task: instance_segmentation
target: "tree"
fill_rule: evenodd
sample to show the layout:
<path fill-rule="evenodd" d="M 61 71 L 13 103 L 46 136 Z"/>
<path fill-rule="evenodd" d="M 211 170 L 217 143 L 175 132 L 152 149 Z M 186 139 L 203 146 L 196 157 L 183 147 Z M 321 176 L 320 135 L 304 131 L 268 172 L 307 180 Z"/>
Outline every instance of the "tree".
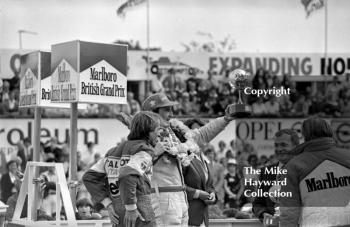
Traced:
<path fill-rule="evenodd" d="M 230 35 L 228 35 L 222 40 L 215 40 L 215 39 L 212 34 L 208 32 L 199 31 L 195 34 L 198 36 L 198 39 L 189 41 L 188 43 L 181 43 L 184 48 L 185 48 L 185 52 L 209 52 L 226 53 L 231 52 L 236 49 L 237 45 L 236 44 L 236 40 L 232 39 Z"/>

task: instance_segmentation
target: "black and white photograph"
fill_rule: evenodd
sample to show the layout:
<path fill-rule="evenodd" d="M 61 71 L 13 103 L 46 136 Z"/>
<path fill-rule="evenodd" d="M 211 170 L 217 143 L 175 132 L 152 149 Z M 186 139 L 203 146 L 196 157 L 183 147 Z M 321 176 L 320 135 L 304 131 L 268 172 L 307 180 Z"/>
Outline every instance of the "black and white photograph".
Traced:
<path fill-rule="evenodd" d="M 0 227 L 290 227 L 323 227 L 350 226 L 350 0 L 58 0 L 0 0 Z"/>

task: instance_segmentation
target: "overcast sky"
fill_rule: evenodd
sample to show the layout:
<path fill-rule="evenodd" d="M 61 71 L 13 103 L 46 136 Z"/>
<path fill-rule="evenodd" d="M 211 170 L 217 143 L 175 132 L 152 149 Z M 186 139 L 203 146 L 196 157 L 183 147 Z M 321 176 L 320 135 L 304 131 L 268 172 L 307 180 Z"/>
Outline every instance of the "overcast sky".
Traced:
<path fill-rule="evenodd" d="M 151 46 L 157 46 L 165 50 L 184 51 L 181 42 L 187 43 L 191 40 L 201 38 L 195 34 L 199 31 L 211 32 L 216 40 L 221 40 L 228 35 L 235 39 L 237 46 L 236 52 L 271 52 L 320 53 L 324 51 L 325 12 L 324 8 L 314 12 L 307 20 L 305 10 L 300 0 L 150 0 L 150 38 Z M 1 0 L 0 23 L 0 48 L 19 48 L 18 30 L 23 29 L 37 32 L 38 35 L 23 34 L 23 48 L 28 49 L 44 49 L 49 50 L 51 44 L 78 39 L 83 40 L 110 43 L 117 39 L 132 40 L 139 40 L 142 46 L 146 47 L 146 4 L 142 4 L 127 12 L 126 17 L 122 19 L 116 15 L 116 8 L 126 0 Z M 350 0 L 333 0 L 328 2 L 328 26 L 329 30 L 328 47 L 329 52 L 340 53 L 350 53 Z"/>

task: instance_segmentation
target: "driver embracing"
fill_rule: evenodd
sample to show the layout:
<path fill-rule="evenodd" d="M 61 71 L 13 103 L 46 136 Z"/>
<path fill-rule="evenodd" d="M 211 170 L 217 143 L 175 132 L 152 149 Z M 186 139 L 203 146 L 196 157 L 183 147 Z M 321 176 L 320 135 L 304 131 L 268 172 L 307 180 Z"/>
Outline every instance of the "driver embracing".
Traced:
<path fill-rule="evenodd" d="M 226 115 L 213 120 L 200 128 L 191 130 L 180 121 L 172 118 L 172 107 L 179 103 L 170 101 L 164 93 L 155 93 L 146 98 L 142 105 L 143 111 L 151 111 L 159 114 L 161 118 L 169 123 L 169 126 L 162 128 L 158 134 L 158 142 L 163 145 L 164 153 L 157 158 L 153 165 L 153 171 L 151 183 L 152 187 L 152 192 L 151 196 L 153 209 L 154 209 L 157 226 L 161 227 L 180 226 L 188 226 L 188 205 L 187 198 L 182 170 L 182 166 L 186 166 L 190 164 L 191 160 L 196 152 L 200 152 L 199 147 L 209 142 L 226 127 L 233 118 L 229 114 L 226 108 Z M 203 199 L 210 199 L 209 194 Z"/>
<path fill-rule="evenodd" d="M 152 167 L 153 159 L 158 155 L 159 146 L 156 146 L 157 136 L 157 131 L 163 121 L 160 116 L 152 112 L 145 111 L 141 111 L 134 116 L 131 122 L 128 140 L 115 147 L 111 148 L 107 153 L 104 158 L 101 159 L 84 174 L 83 181 L 87 189 L 90 193 L 94 201 L 102 204 L 108 208 L 109 216 L 114 226 L 122 227 L 123 226 L 151 227 L 155 226 L 155 217 L 151 202 L 151 188 L 150 177 L 152 173 Z"/>

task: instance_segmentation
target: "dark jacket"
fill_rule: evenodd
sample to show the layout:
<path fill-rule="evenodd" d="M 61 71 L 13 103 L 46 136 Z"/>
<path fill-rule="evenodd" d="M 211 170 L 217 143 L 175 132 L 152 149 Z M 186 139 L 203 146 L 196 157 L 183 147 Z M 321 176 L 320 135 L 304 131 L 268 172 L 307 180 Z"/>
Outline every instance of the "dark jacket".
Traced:
<path fill-rule="evenodd" d="M 287 172 L 287 182 L 286 186 L 282 185 L 281 191 L 284 193 L 291 193 L 293 196 L 280 198 L 280 210 L 281 208 L 280 222 L 281 226 L 310 226 L 348 226 L 350 223 L 350 208 L 349 204 L 350 200 L 350 151 L 338 148 L 335 142 L 332 138 L 318 138 L 299 145 L 295 150 L 298 155 L 288 162 L 286 166 Z"/>
<path fill-rule="evenodd" d="M 0 181 L 1 189 L 0 188 L 1 194 L 1 202 L 2 200 L 5 204 L 9 198 L 12 194 L 12 189 L 13 189 L 15 185 L 12 182 L 9 173 L 7 173 L 2 176 Z"/>
<path fill-rule="evenodd" d="M 210 193 L 215 191 L 213 184 L 213 180 L 210 173 L 208 164 L 204 160 L 204 163 L 197 158 L 194 158 L 189 166 L 184 167 L 184 180 L 185 180 L 187 196 L 189 204 L 189 210 L 188 208 L 189 218 L 188 225 L 200 226 L 204 221 L 206 226 L 208 226 L 209 222 L 208 206 L 205 202 L 198 198 L 194 198 L 195 193 L 196 189 L 204 191 Z M 208 169 L 208 178 L 206 181 L 205 173 Z M 204 166 L 204 165 L 206 165 L 206 170 Z"/>
<path fill-rule="evenodd" d="M 100 202 L 106 206 L 107 205 L 103 201 L 108 200 L 113 203 L 113 207 L 119 216 L 123 217 L 125 213 L 125 205 L 131 205 L 136 204 L 138 209 L 146 221 L 152 221 L 154 218 L 153 210 L 149 199 L 143 197 L 143 195 L 150 194 L 150 181 L 146 175 L 148 163 L 143 162 L 147 160 L 141 155 L 149 155 L 151 157 L 146 159 L 152 163 L 153 150 L 144 140 L 135 140 L 133 141 L 127 141 L 109 150 L 104 158 L 101 159 L 83 175 L 83 181 L 85 186 L 91 195 L 94 202 Z M 129 190 L 131 186 L 136 187 L 136 191 Z M 123 226 L 123 218 L 120 218 L 120 226 Z M 121 179 L 124 186 L 120 187 Z M 142 196 L 142 200 L 138 198 Z M 147 203 L 146 207 L 144 203 Z"/>
<path fill-rule="evenodd" d="M 263 197 L 256 197 L 253 202 L 253 211 L 254 215 L 262 221 L 263 219 L 263 213 L 266 213 L 265 212 L 274 216 L 275 210 L 274 208 L 275 204 L 269 197 L 261 196 Z M 276 164 L 272 165 L 270 165 L 265 167 L 261 169 L 261 174 L 259 180 L 261 182 L 271 182 L 276 180 L 277 174 L 267 174 L 265 170 L 269 169 L 274 167 L 278 165 Z M 268 192 L 271 187 L 271 185 L 267 185 L 263 184 L 257 189 L 260 190 L 260 189 L 264 192 Z"/>

